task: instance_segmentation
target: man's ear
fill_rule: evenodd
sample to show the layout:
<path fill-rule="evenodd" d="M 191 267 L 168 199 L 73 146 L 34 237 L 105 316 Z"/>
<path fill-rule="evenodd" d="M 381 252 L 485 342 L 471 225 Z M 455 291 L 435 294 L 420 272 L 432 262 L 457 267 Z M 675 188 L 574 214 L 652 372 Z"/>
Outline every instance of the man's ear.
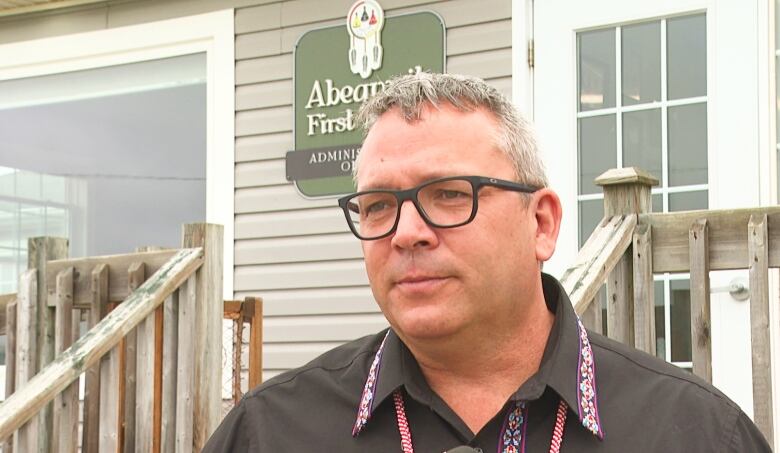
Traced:
<path fill-rule="evenodd" d="M 536 221 L 535 242 L 536 250 L 535 250 L 537 261 L 542 262 L 547 261 L 552 255 L 555 249 L 559 232 L 562 215 L 562 208 L 560 200 L 557 194 L 549 188 L 543 188 L 533 194 L 532 200 L 529 204 L 529 208 L 533 210 Z"/>

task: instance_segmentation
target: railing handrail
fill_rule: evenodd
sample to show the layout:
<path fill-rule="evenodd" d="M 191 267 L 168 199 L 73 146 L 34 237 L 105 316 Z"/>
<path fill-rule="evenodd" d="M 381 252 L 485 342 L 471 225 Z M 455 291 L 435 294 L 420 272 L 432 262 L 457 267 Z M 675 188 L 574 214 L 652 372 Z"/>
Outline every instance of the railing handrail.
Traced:
<path fill-rule="evenodd" d="M 578 253 L 573 264 L 564 273 L 560 280 L 566 290 L 577 313 L 581 315 L 589 306 L 607 276 L 630 244 L 636 227 L 645 224 L 653 228 L 653 255 L 660 255 L 653 260 L 653 273 L 668 272 L 688 272 L 691 267 L 687 264 L 688 252 L 688 230 L 695 219 L 707 219 L 715 233 L 710 245 L 715 250 L 710 252 L 714 259 L 710 264 L 710 270 L 729 269 L 747 269 L 749 265 L 747 258 L 747 247 L 745 239 L 730 241 L 740 246 L 740 250 L 729 255 L 744 255 L 744 259 L 737 259 L 733 256 L 720 256 L 719 244 L 720 236 L 727 237 L 737 236 L 729 230 L 744 229 L 743 235 L 747 236 L 747 230 L 742 227 L 753 214 L 766 214 L 771 222 L 780 222 L 780 206 L 768 207 L 712 210 L 697 210 L 666 213 L 644 213 L 604 217 Z M 780 263 L 780 239 L 780 229 L 772 229 L 770 237 L 770 267 L 777 267 Z M 671 261 L 676 256 L 668 251 L 671 241 L 680 249 L 680 259 Z M 680 236 L 676 240 L 671 236 Z"/>
<path fill-rule="evenodd" d="M 780 267 L 780 206 L 766 206 L 768 207 L 710 210 L 683 211 L 668 213 L 639 213 L 639 224 L 648 224 L 653 230 L 653 273 L 676 272 L 689 272 L 690 268 L 688 244 L 688 233 L 691 226 L 697 220 L 706 219 L 710 232 L 709 256 L 710 260 L 710 270 L 722 270 L 745 269 L 749 268 L 747 230 L 746 226 L 752 215 L 766 215 L 769 229 L 769 267 Z"/>
<path fill-rule="evenodd" d="M 66 350 L 0 405 L 0 439 L 6 438 L 18 429 L 88 369 L 99 362 L 101 357 L 117 345 L 122 338 L 148 316 L 170 295 L 194 274 L 204 261 L 202 247 L 181 249 L 144 283 L 92 329 Z"/>
<path fill-rule="evenodd" d="M 634 230 L 637 224 L 637 216 L 632 214 L 605 217 L 600 223 L 580 250 L 572 266 L 566 270 L 560 280 L 562 285 L 568 294 L 577 314 L 582 315 L 589 306 L 609 273 L 615 266 L 630 244 Z"/>

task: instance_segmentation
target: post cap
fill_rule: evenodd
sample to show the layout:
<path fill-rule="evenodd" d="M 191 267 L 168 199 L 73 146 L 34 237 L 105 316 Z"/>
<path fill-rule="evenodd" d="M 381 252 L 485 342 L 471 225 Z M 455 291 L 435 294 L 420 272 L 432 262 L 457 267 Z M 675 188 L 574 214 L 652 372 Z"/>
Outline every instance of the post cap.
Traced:
<path fill-rule="evenodd" d="M 637 167 L 629 167 L 627 168 L 618 168 L 608 170 L 599 176 L 594 180 L 595 184 L 603 187 L 624 184 L 636 184 L 645 185 L 651 187 L 659 184 L 659 180 L 651 174 Z"/>

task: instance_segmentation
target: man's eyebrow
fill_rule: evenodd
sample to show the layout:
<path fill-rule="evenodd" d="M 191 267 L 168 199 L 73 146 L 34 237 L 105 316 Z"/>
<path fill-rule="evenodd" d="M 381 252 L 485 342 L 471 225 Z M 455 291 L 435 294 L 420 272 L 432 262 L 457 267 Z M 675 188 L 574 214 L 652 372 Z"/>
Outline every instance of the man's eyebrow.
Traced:
<path fill-rule="evenodd" d="M 465 174 L 435 171 L 436 172 L 427 173 L 420 177 L 418 181 L 408 186 L 400 187 L 395 184 L 388 184 L 381 181 L 377 182 L 373 182 L 364 186 L 360 187 L 359 191 L 376 190 L 404 190 L 415 187 L 430 181 L 443 178 L 455 176 L 463 176 Z"/>
<path fill-rule="evenodd" d="M 381 190 L 401 190 L 401 188 L 389 184 L 379 183 L 372 183 L 367 185 L 359 187 L 358 191 Z"/>

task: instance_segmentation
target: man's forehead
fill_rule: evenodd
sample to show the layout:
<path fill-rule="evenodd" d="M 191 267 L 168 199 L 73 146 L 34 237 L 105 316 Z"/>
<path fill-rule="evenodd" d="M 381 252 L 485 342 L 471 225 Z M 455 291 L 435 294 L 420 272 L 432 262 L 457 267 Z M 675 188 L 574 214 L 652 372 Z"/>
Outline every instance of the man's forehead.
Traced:
<path fill-rule="evenodd" d="M 406 120 L 400 108 L 396 106 L 383 113 L 371 127 L 364 142 L 357 169 L 358 189 L 363 190 L 370 188 L 407 188 L 438 177 L 470 175 L 484 172 L 479 170 L 495 158 L 498 164 L 503 164 L 506 158 L 497 146 L 498 123 L 495 118 L 487 109 L 481 108 L 471 111 L 463 111 L 448 103 L 435 106 L 428 103 L 419 119 Z M 492 152 L 490 156 L 484 152 Z"/>
<path fill-rule="evenodd" d="M 365 178 L 365 183 L 359 183 L 359 190 L 380 189 L 386 189 L 397 190 L 406 189 L 430 181 L 441 178 L 453 176 L 466 176 L 467 171 L 450 171 L 439 169 L 420 169 L 421 171 L 415 172 L 414 176 L 406 179 L 413 182 L 405 183 L 400 183 L 396 172 L 388 170 L 380 170 Z"/>
<path fill-rule="evenodd" d="M 435 179 L 454 176 L 492 176 L 507 179 L 514 171 L 511 163 L 501 151 L 495 149 L 489 155 L 482 154 L 479 159 L 442 158 L 442 153 L 448 150 L 425 150 L 416 152 L 410 149 L 408 153 L 400 153 L 384 154 L 380 151 L 365 165 L 360 164 L 358 171 L 357 186 L 358 190 L 383 189 L 407 189 Z"/>
<path fill-rule="evenodd" d="M 471 138 L 478 132 L 484 132 L 494 138 L 499 129 L 499 123 L 493 114 L 487 109 L 483 107 L 479 107 L 472 110 L 462 110 L 447 102 L 435 105 L 428 102 L 422 104 L 420 116 L 406 117 L 399 106 L 394 106 L 380 115 L 367 131 L 363 146 L 363 150 L 371 150 L 378 147 L 385 149 L 388 141 L 398 142 L 394 140 L 401 131 L 416 133 L 419 140 L 429 138 L 429 128 L 437 124 L 441 126 L 460 123 L 474 123 L 474 128 L 464 129 L 461 124 L 453 131 L 452 137 L 440 137 L 444 140 L 449 139 L 460 141 L 460 137 L 455 137 L 462 133 Z M 413 140 L 411 136 L 405 135 L 404 141 Z"/>

